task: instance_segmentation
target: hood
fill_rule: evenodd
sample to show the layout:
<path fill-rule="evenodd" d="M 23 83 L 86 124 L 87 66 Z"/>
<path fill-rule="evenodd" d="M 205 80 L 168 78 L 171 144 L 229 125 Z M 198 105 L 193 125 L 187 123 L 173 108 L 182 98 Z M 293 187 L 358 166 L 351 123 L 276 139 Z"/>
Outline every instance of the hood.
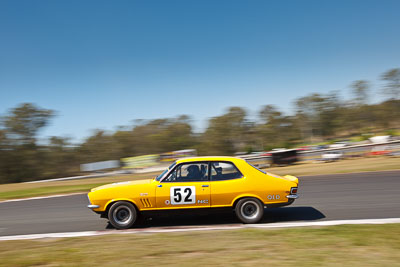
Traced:
<path fill-rule="evenodd" d="M 91 189 L 91 192 L 97 191 L 97 190 L 113 188 L 125 186 L 129 186 L 140 185 L 149 184 L 154 180 L 152 179 L 147 179 L 143 180 L 130 181 L 122 182 L 118 182 L 110 184 L 103 185 L 95 188 Z"/>

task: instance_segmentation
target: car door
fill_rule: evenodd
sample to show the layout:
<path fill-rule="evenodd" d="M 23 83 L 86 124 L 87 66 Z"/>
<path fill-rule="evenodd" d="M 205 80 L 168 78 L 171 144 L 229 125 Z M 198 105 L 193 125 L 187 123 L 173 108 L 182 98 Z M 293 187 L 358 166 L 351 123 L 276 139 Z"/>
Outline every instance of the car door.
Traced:
<path fill-rule="evenodd" d="M 246 192 L 246 187 L 244 183 L 244 177 L 238 169 L 232 162 L 225 161 L 223 162 L 210 162 L 210 174 L 211 200 L 211 207 L 224 207 L 231 206 L 234 199 Z"/>
<path fill-rule="evenodd" d="M 208 171 L 208 162 L 190 162 L 188 163 L 183 163 L 175 166 L 174 170 L 170 172 L 166 178 L 161 181 L 156 187 L 156 204 L 158 209 L 169 209 L 192 208 L 201 208 L 210 207 L 210 185 Z"/>

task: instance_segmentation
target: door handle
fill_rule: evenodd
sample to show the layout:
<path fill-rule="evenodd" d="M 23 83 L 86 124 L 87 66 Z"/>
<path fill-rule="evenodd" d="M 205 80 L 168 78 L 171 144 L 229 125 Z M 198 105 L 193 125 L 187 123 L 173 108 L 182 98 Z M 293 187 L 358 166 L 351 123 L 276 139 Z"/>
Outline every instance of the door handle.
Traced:
<path fill-rule="evenodd" d="M 202 187 L 209 187 L 209 185 L 202 185 Z"/>

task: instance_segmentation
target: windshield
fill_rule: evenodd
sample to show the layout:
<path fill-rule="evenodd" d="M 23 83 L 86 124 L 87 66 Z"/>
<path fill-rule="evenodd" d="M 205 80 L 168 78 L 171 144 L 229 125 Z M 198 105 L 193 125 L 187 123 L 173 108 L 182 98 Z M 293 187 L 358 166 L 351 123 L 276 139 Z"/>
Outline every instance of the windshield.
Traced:
<path fill-rule="evenodd" d="M 176 162 L 175 162 L 171 165 L 158 176 L 155 178 L 156 181 L 160 181 L 162 177 L 163 178 L 166 174 L 166 173 L 176 165 Z"/>
<path fill-rule="evenodd" d="M 266 172 L 256 167 L 247 161 L 246 161 L 249 165 L 261 172 L 265 174 L 266 174 Z"/>

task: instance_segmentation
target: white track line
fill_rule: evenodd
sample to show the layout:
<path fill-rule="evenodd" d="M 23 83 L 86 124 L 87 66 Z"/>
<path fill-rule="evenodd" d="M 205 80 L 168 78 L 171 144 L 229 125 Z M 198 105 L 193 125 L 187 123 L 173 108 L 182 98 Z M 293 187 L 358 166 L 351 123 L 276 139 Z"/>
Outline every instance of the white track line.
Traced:
<path fill-rule="evenodd" d="M 152 233 L 164 233 L 181 232 L 202 231 L 225 230 L 245 229 L 254 228 L 254 229 L 261 228 L 267 229 L 268 228 L 286 228 L 299 227 L 322 226 L 329 226 L 349 224 L 383 224 L 400 223 L 400 218 L 387 218 L 385 219 L 370 219 L 348 220 L 336 220 L 328 221 L 306 222 L 278 223 L 257 224 L 237 225 L 214 226 L 194 227 L 177 227 L 175 228 L 167 227 L 123 230 L 119 231 L 114 230 L 96 231 L 71 232 L 59 233 L 34 234 L 26 235 L 0 236 L 0 241 L 19 240 L 39 239 L 48 238 L 84 237 L 91 236 L 95 236 L 111 234 L 129 234 Z"/>
<path fill-rule="evenodd" d="M 34 197 L 26 198 L 16 199 L 6 200 L 0 201 L 0 205 L 2 203 L 13 202 L 26 201 L 33 200 L 46 199 L 50 198 L 65 197 L 75 195 L 86 194 L 88 193 L 84 193 L 80 192 L 81 193 L 70 193 L 66 194 L 52 195 L 48 196 Z"/>

